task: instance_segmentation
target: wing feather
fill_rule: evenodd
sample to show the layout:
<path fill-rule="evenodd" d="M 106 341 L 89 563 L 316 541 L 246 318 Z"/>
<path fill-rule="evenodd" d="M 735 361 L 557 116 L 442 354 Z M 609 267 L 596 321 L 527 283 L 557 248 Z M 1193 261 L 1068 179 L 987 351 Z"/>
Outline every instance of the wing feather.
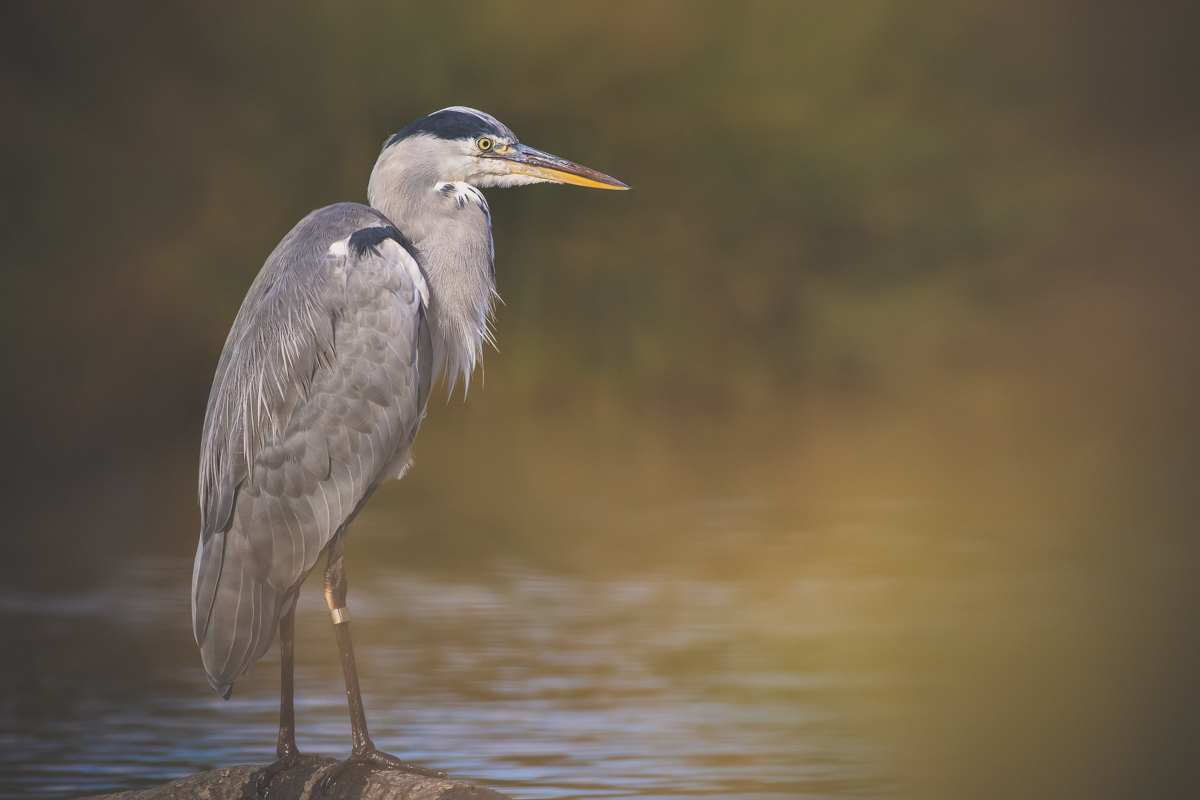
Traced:
<path fill-rule="evenodd" d="M 365 227 L 382 228 L 391 224 L 371 208 L 345 204 L 314 212 L 285 237 L 254 282 L 230 334 L 217 370 L 205 425 L 200 473 L 201 537 L 193 579 L 193 622 L 211 684 L 223 695 L 272 643 L 280 611 L 315 565 L 320 553 L 381 481 L 394 476 L 396 459 L 406 459 L 423 413 L 433 364 L 423 349 L 428 333 L 415 280 L 422 277 L 411 253 L 395 237 L 361 250 L 330 247 Z"/>
<path fill-rule="evenodd" d="M 305 433 L 305 448 L 301 463 L 307 473 L 319 481 L 327 478 L 329 474 L 329 453 L 325 434 L 320 428 L 309 428 Z"/>

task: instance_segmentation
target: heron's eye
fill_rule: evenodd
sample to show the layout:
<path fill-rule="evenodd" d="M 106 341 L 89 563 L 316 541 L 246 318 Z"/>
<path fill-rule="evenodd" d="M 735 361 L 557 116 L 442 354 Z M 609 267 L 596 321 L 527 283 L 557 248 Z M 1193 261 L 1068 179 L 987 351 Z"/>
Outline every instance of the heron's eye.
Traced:
<path fill-rule="evenodd" d="M 490 151 L 494 145 L 493 139 L 486 137 L 482 137 L 477 140 L 477 147 L 484 152 Z"/>

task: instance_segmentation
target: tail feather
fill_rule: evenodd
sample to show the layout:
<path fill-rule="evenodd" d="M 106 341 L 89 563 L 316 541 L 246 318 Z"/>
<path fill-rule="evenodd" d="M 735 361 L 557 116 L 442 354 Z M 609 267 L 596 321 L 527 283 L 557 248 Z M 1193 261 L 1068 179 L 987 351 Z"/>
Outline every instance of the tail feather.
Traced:
<path fill-rule="evenodd" d="M 193 628 L 209 681 L 215 692 L 226 698 L 230 696 L 233 682 L 250 668 L 272 645 L 285 598 L 258 576 L 252 554 L 228 540 L 238 534 L 232 529 L 225 533 L 217 532 L 199 545 L 193 580 Z"/>

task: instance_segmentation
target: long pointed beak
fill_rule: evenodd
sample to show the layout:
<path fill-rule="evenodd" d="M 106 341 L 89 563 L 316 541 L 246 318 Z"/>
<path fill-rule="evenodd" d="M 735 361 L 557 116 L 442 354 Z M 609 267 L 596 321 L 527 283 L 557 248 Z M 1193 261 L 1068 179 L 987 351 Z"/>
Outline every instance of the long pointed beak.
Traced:
<path fill-rule="evenodd" d="M 548 181 L 612 190 L 626 190 L 630 187 L 611 177 L 589 168 L 544 152 L 539 151 L 521 144 L 516 144 L 511 151 L 494 156 L 509 164 L 513 173 L 527 175 Z"/>

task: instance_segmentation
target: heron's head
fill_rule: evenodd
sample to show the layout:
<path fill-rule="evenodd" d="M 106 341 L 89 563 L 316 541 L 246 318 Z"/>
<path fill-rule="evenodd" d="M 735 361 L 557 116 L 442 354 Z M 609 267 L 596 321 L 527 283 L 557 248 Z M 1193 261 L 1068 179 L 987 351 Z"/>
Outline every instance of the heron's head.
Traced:
<path fill-rule="evenodd" d="M 388 139 L 380 156 L 380 165 L 391 158 L 403 163 L 408 171 L 436 181 L 462 181 L 477 187 L 506 187 L 542 182 L 565 183 L 605 189 L 629 189 L 625 184 L 594 170 L 520 144 L 511 130 L 490 115 L 471 108 L 457 106 L 444 109 L 415 121 Z"/>

